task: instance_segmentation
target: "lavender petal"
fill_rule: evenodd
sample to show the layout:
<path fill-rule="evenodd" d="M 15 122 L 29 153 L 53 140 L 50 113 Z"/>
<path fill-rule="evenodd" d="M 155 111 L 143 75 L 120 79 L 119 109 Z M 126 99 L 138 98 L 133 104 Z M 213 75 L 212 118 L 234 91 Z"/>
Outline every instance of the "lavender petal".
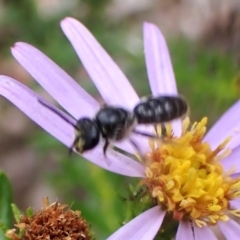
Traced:
<path fill-rule="evenodd" d="M 43 99 L 41 97 L 23 85 L 19 82 L 9 77 L 5 76 L 0 76 L 0 94 L 6 98 L 10 101 L 20 109 L 29 117 L 44 129 L 64 144 L 68 146 L 71 145 L 72 141 L 74 137 L 74 130 L 72 126 L 58 117 L 56 114 L 50 111 L 43 106 L 38 102 L 38 99 Z M 71 118 L 69 117 L 69 118 L 71 122 Z"/>
<path fill-rule="evenodd" d="M 233 166 L 235 170 L 234 174 L 236 174 L 240 172 L 240 165 L 239 158 L 240 150 L 240 146 L 236 147 L 236 148 L 232 150 L 231 154 L 220 161 L 220 162 L 223 166 L 224 170 L 227 171 L 233 168 Z"/>
<path fill-rule="evenodd" d="M 205 239 L 210 240 L 217 240 L 216 236 L 214 234 L 209 227 L 205 226 L 201 227 L 201 228 L 197 226 L 194 224 L 193 226 L 194 230 L 195 240 L 201 240 Z"/>
<path fill-rule="evenodd" d="M 230 203 L 231 208 L 236 209 L 240 209 L 240 198 L 236 198 L 238 199 L 231 200 Z"/>
<path fill-rule="evenodd" d="M 160 228 L 166 212 L 160 210 L 159 206 L 156 206 L 146 211 L 138 216 L 122 227 L 109 237 L 107 240 L 124 240 L 122 239 L 131 240 L 153 240 L 155 236 Z"/>
<path fill-rule="evenodd" d="M 176 240 L 194 240 L 194 237 L 191 224 L 190 221 L 180 221 L 180 222 L 177 233 L 176 238 Z"/>
<path fill-rule="evenodd" d="M 234 173 L 230 176 L 234 179 L 239 178 L 240 176 L 240 172 L 236 173 Z"/>
<path fill-rule="evenodd" d="M 144 23 L 144 46 L 146 63 L 148 74 L 150 86 L 153 94 L 156 95 L 162 94 L 177 95 L 178 93 L 174 73 L 172 66 L 170 57 L 167 45 L 164 37 L 156 25 L 149 23 Z"/>
<path fill-rule="evenodd" d="M 204 139 L 204 141 L 210 142 L 212 149 L 214 149 L 226 139 L 227 137 L 232 136 L 232 139 L 228 145 L 232 150 L 240 145 L 240 100 L 239 100 L 227 111 L 223 114 L 206 135 Z"/>
<path fill-rule="evenodd" d="M 144 166 L 130 158 L 111 149 L 108 149 L 106 158 L 103 153 L 103 144 L 100 144 L 100 145 L 92 150 L 85 153 L 83 155 L 86 159 L 95 164 L 109 171 L 120 174 L 121 175 L 140 178 L 144 178 L 145 176 L 145 170 Z"/>
<path fill-rule="evenodd" d="M 64 108 L 73 116 L 77 119 L 84 115 L 92 115 L 99 109 L 99 105 L 85 90 L 81 88 L 79 84 L 75 81 L 64 71 L 50 59 L 36 48 L 26 43 L 16 43 L 12 49 L 12 54 L 27 71 L 38 81 L 40 85 L 54 97 L 58 102 Z"/>
<path fill-rule="evenodd" d="M 168 49 L 166 42 L 162 34 L 156 25 L 149 23 L 144 23 L 144 46 L 146 63 L 149 81 L 152 92 L 154 96 L 163 95 L 177 95 L 178 93 L 174 74 Z M 180 136 L 181 132 L 181 121 L 176 119 L 172 124 L 175 136 Z"/>
<path fill-rule="evenodd" d="M 225 236 L 226 240 L 238 240 L 240 235 L 240 225 L 238 223 L 231 219 L 230 219 L 226 222 L 219 222 L 218 225 L 224 236 Z"/>
<path fill-rule="evenodd" d="M 88 73 L 104 99 L 107 104 L 125 106 L 132 109 L 139 100 L 139 98 L 126 77 L 116 64 L 88 30 L 86 27 L 76 20 L 72 18 L 68 17 L 61 22 L 61 26 L 63 31 L 70 41 L 77 53 Z"/>

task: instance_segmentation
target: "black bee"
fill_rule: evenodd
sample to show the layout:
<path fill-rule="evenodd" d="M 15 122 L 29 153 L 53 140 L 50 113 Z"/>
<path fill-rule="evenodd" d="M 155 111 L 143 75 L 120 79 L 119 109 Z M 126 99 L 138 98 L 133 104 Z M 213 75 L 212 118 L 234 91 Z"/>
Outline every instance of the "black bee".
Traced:
<path fill-rule="evenodd" d="M 161 96 L 157 97 L 151 97 L 143 99 L 140 103 L 135 106 L 133 113 L 123 108 L 105 105 L 98 111 L 93 119 L 85 117 L 79 119 L 75 125 L 67 119 L 62 113 L 39 99 L 38 101 L 47 108 L 51 110 L 74 127 L 76 130 L 76 137 L 70 149 L 70 153 L 74 149 L 80 153 L 90 150 L 97 146 L 102 137 L 105 141 L 103 151 L 105 155 L 110 142 L 115 142 L 120 141 L 128 137 L 132 133 L 138 134 L 153 138 L 160 138 L 156 136 L 136 130 L 135 127 L 139 124 L 155 124 L 164 123 L 183 116 L 187 113 L 188 107 L 187 102 L 182 98 L 178 96 Z M 130 139 L 133 145 L 138 149 L 137 145 Z"/>
<path fill-rule="evenodd" d="M 188 109 L 188 105 L 186 101 L 186 100 L 179 96 L 164 96 L 154 97 L 152 96 L 147 98 L 143 98 L 141 102 L 135 106 L 134 110 L 133 111 L 137 119 L 137 123 L 140 124 L 156 124 L 168 122 L 183 116 L 187 113 Z"/>

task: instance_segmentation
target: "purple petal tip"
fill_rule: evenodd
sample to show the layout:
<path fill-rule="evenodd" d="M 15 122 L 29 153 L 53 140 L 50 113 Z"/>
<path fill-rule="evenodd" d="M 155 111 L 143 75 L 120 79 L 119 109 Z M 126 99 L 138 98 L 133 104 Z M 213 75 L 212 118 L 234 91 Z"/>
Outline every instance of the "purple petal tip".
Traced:
<path fill-rule="evenodd" d="M 61 26 L 66 23 L 75 23 L 73 22 L 77 23 L 75 22 L 80 23 L 80 22 L 75 19 L 71 17 L 65 17 L 65 18 L 61 20 L 60 24 Z"/>
<path fill-rule="evenodd" d="M 13 43 L 15 44 L 9 48 L 12 50 L 13 50 L 17 48 L 19 42 L 15 42 L 17 43 Z"/>
<path fill-rule="evenodd" d="M 143 25 L 144 28 L 152 28 L 159 31 L 159 29 L 156 24 L 149 22 L 144 22 Z"/>
<path fill-rule="evenodd" d="M 23 47 L 30 47 L 32 46 L 24 42 L 17 42 L 11 47 L 11 51 L 13 52 Z"/>

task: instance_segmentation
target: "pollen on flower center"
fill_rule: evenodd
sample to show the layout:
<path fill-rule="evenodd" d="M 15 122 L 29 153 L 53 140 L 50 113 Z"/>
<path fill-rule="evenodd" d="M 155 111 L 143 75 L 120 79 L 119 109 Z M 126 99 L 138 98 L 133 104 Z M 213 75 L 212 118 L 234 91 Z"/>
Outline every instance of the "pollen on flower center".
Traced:
<path fill-rule="evenodd" d="M 199 227 L 207 224 L 212 225 L 216 224 L 218 220 L 228 221 L 227 213 L 229 209 L 229 201 L 240 196 L 240 178 L 236 179 L 232 179 L 229 174 L 225 173 L 221 164 L 220 160 L 230 154 L 230 150 L 225 148 L 226 144 L 231 140 L 228 138 L 213 151 L 209 144 L 201 141 L 206 131 L 207 118 L 203 118 L 199 123 L 194 123 L 190 128 L 190 122 L 187 117 L 183 122 L 182 127 L 182 134 L 179 138 L 172 135 L 172 130 L 170 125 L 166 126 L 166 140 L 160 143 L 156 141 L 150 143 L 152 151 L 147 154 L 148 160 L 146 171 L 146 179 L 143 181 L 151 192 L 152 197 L 156 198 L 160 205 L 164 206 L 168 211 L 173 213 L 173 217 L 178 220 L 185 218 L 191 218 Z M 239 215 L 234 211 L 231 212 L 235 215 Z"/>

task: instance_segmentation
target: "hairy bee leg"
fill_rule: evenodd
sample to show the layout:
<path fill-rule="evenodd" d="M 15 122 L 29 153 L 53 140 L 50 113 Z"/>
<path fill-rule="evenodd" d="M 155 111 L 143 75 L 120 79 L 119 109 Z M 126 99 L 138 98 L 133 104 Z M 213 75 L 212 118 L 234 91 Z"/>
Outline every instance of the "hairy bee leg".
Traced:
<path fill-rule="evenodd" d="M 166 127 L 164 123 L 162 123 L 161 126 L 162 132 L 162 136 L 165 137 L 166 137 L 167 133 L 167 131 Z"/>
<path fill-rule="evenodd" d="M 140 157 L 140 161 L 143 162 L 144 161 L 144 157 L 139 147 L 136 142 L 132 139 L 130 138 L 129 140 L 134 147 L 137 151 L 137 153 L 138 153 Z"/>
<path fill-rule="evenodd" d="M 159 137 L 160 135 L 165 136 L 166 136 L 166 128 L 164 123 L 159 123 L 161 124 L 155 124 L 153 125 L 154 129 L 154 131 L 155 131 L 157 136 Z M 159 136 L 159 132 L 158 132 L 160 125 L 161 127 L 161 133 Z"/>
<path fill-rule="evenodd" d="M 120 153 L 133 159 L 137 161 L 139 160 L 136 155 L 137 154 L 131 153 L 129 153 L 129 152 L 117 147 L 118 146 L 113 146 L 113 150 Z"/>
<path fill-rule="evenodd" d="M 107 157 L 106 153 L 110 143 L 109 143 L 108 139 L 106 139 L 103 147 L 103 153 L 107 164 L 110 165 L 110 161 Z"/>
<path fill-rule="evenodd" d="M 133 130 L 133 133 L 141 135 L 147 137 L 151 138 L 155 140 L 161 141 L 163 143 L 170 143 L 174 144 L 172 143 L 177 144 L 173 142 L 169 139 L 168 139 L 163 135 L 159 136 L 157 135 L 151 134 L 144 132 L 139 131 L 137 130 Z"/>
<path fill-rule="evenodd" d="M 107 149 L 109 145 L 109 142 L 107 138 L 104 144 L 103 151 L 105 157 L 107 157 L 106 154 Z"/>
<path fill-rule="evenodd" d="M 157 135 L 157 124 L 155 124 L 153 125 L 154 129 L 154 130 L 156 133 Z"/>

